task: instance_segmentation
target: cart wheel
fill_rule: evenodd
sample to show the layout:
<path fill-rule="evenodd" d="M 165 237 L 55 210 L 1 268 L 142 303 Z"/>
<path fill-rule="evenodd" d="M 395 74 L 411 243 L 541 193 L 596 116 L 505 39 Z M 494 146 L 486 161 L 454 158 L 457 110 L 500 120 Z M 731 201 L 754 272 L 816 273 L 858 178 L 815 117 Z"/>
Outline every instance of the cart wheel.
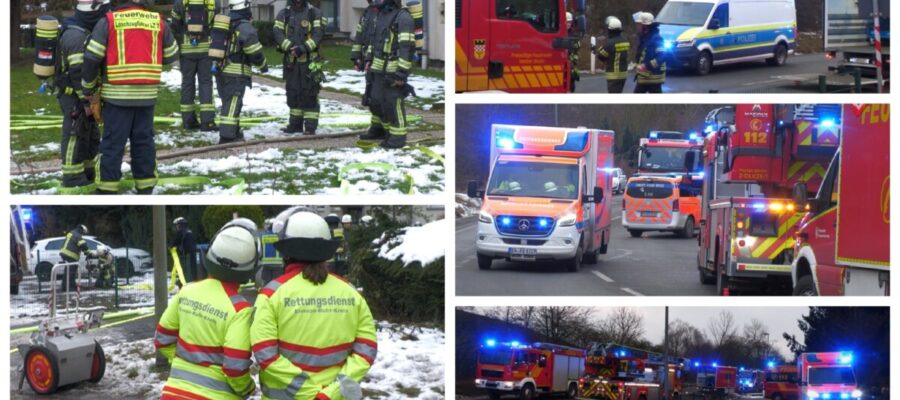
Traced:
<path fill-rule="evenodd" d="M 31 388 L 38 394 L 51 394 L 57 391 L 59 379 L 59 369 L 56 356 L 49 351 L 46 347 L 40 346 L 35 346 L 28 351 L 25 357 L 25 363 L 26 377 Z"/>
<path fill-rule="evenodd" d="M 89 381 L 93 383 L 98 383 L 103 377 L 105 373 L 106 364 L 105 355 L 102 348 L 99 343 L 95 342 L 95 346 L 93 358 L 92 362 L 91 375 Z"/>

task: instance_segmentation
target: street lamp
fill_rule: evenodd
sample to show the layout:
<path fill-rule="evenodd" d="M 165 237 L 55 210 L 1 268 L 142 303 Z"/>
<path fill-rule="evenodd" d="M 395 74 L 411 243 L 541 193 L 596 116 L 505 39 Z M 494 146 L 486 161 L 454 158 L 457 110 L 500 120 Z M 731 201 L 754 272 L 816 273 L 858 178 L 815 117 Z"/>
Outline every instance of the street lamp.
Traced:
<path fill-rule="evenodd" d="M 763 335 L 766 339 L 765 340 L 766 347 L 765 348 L 765 357 L 764 362 L 767 362 L 769 359 L 769 338 L 770 336 L 768 332 L 764 332 Z"/>

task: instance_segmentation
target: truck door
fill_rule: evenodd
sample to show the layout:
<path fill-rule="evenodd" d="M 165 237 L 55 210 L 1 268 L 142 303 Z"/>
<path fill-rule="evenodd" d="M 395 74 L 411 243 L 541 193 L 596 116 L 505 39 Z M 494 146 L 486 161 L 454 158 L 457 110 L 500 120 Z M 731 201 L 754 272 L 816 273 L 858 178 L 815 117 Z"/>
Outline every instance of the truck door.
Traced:
<path fill-rule="evenodd" d="M 568 90 L 568 55 L 565 45 L 565 9 L 563 0 L 478 0 L 483 3 L 495 3 L 495 8 L 492 16 L 490 37 L 487 44 L 488 75 L 490 80 L 490 89 L 535 92 L 563 92 Z"/>
<path fill-rule="evenodd" d="M 456 0 L 456 88 L 456 92 L 488 90 L 487 68 L 489 57 L 487 44 L 491 42 L 490 37 L 490 32 L 493 9 L 491 1 L 477 0 Z"/>
<path fill-rule="evenodd" d="M 816 267 L 815 273 L 818 285 L 819 295 L 838 295 L 843 284 L 843 278 L 842 269 L 835 265 L 835 254 L 838 196 L 836 184 L 841 155 L 839 152 L 832 162 L 821 185 L 816 198 L 811 201 L 815 204 L 816 215 L 808 223 L 806 227 L 807 240 L 815 251 Z"/>
<path fill-rule="evenodd" d="M 582 207 L 582 218 L 584 229 L 584 235 L 586 241 L 584 251 L 587 252 L 599 246 L 599 237 L 600 231 L 596 225 L 594 216 L 596 204 L 584 201 L 584 194 L 593 192 L 593 186 L 588 179 L 587 164 L 582 164 L 581 179 Z"/>

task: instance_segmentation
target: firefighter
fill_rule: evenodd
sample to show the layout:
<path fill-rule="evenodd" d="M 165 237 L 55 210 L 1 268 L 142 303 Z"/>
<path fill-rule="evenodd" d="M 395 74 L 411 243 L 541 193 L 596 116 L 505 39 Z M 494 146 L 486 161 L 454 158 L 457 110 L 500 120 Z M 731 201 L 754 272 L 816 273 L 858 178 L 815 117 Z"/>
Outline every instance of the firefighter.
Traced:
<path fill-rule="evenodd" d="M 594 49 L 597 56 L 605 65 L 605 77 L 608 93 L 623 93 L 627 77 L 629 59 L 630 43 L 622 34 L 622 22 L 617 18 L 613 16 L 606 19 L 608 35 L 606 43 L 601 48 Z"/>
<path fill-rule="evenodd" d="M 251 364 L 250 327 L 253 311 L 251 304 L 239 293 L 241 284 L 251 279 L 258 267 L 260 248 L 255 224 L 248 219 L 240 218 L 227 223 L 213 237 L 205 258 L 212 278 L 190 284 L 180 290 L 162 316 L 156 328 L 154 345 L 172 364 L 168 379 L 162 390 L 161 399 L 245 399 L 256 390 L 250 371 Z"/>
<path fill-rule="evenodd" d="M 372 217 L 368 215 L 364 215 L 360 220 L 361 225 L 364 226 L 368 226 L 372 225 L 374 221 L 373 217 Z"/>
<path fill-rule="evenodd" d="M 324 34 L 324 15 L 307 0 L 289 0 L 290 6 L 280 11 L 274 24 L 274 37 L 280 51 L 284 53 L 283 64 L 286 87 L 287 103 L 290 109 L 289 124 L 281 130 L 286 133 L 302 133 L 306 135 L 314 135 L 317 130 L 320 110 L 318 95 L 324 78 L 319 57 L 319 47 Z"/>
<path fill-rule="evenodd" d="M 280 239 L 275 245 L 284 259 L 285 274 L 272 281 L 261 290 L 256 301 L 254 318 L 250 331 L 253 353 L 260 366 L 259 378 L 264 399 L 339 399 L 358 400 L 363 398 L 359 384 L 365 377 L 376 358 L 377 346 L 374 322 L 366 301 L 355 288 L 341 278 L 328 273 L 325 261 L 333 257 L 340 243 L 332 239 L 328 225 L 322 217 L 302 209 L 291 209 L 279 215 L 274 227 Z"/>
<path fill-rule="evenodd" d="M 82 252 L 87 258 L 93 254 L 88 246 L 86 241 L 83 236 L 88 234 L 88 228 L 84 225 L 79 225 L 67 233 L 64 242 L 60 251 L 60 256 L 63 262 L 69 264 L 74 264 L 79 262 Z M 69 291 L 77 286 L 77 277 L 78 265 L 68 265 L 66 269 L 67 278 L 62 285 L 64 291 Z"/>
<path fill-rule="evenodd" d="M 349 234 L 353 227 L 353 220 L 352 215 L 348 214 L 346 214 L 341 217 L 341 223 L 343 231 L 345 235 Z"/>
<path fill-rule="evenodd" d="M 575 82 L 580 80 L 580 75 L 578 69 L 580 44 L 580 37 L 575 36 L 575 30 L 573 14 L 570 12 L 566 12 L 566 28 L 569 35 L 573 40 L 571 46 L 568 51 L 568 55 L 570 63 L 571 75 L 569 91 L 574 93 L 575 89 Z"/>
<path fill-rule="evenodd" d="M 182 217 L 178 217 L 173 222 L 176 231 L 170 243 L 169 247 L 175 247 L 184 276 L 185 281 L 189 283 L 201 279 L 201 273 L 197 265 L 196 255 L 197 247 L 195 235 L 189 227 L 186 219 Z"/>
<path fill-rule="evenodd" d="M 250 0 L 229 0 L 230 14 L 230 37 L 226 59 L 221 74 L 219 92 L 222 98 L 222 107 L 220 113 L 220 144 L 243 140 L 243 134 L 240 128 L 240 116 L 245 89 L 252 85 L 252 66 L 258 67 L 260 71 L 264 73 L 268 71 L 267 63 L 258 34 L 251 22 L 252 14 L 250 8 Z"/>
<path fill-rule="evenodd" d="M 109 0 L 75 0 L 75 14 L 66 18 L 60 35 L 56 85 L 59 90 L 57 96 L 63 118 L 60 152 L 62 161 L 62 187 L 79 187 L 88 185 L 94 181 L 94 162 L 99 141 L 99 131 L 95 120 L 86 115 L 83 105 L 83 96 L 81 84 L 85 45 L 88 37 L 96 24 L 109 11 Z"/>
<path fill-rule="evenodd" d="M 210 30 L 212 26 L 214 15 L 220 12 L 215 0 L 175 0 L 171 14 L 171 26 L 180 46 L 180 52 L 179 65 L 182 77 L 181 88 L 181 103 L 180 108 L 183 127 L 190 130 L 199 129 L 205 132 L 218 131 L 215 121 L 216 110 L 213 99 L 212 66 L 212 59 L 208 57 L 210 41 Z M 194 100 L 199 89 L 199 106 L 200 122 L 196 117 Z"/>
<path fill-rule="evenodd" d="M 370 104 L 370 99 L 372 87 L 372 74 L 369 67 L 372 61 L 372 44 L 374 39 L 375 26 L 374 26 L 379 9 L 372 5 L 372 0 L 368 0 L 368 6 L 361 16 L 357 27 L 353 45 L 351 49 L 351 61 L 357 71 L 364 72 L 366 84 L 362 100 L 362 105 L 367 108 Z M 373 124 L 376 123 L 375 116 L 373 113 Z M 379 124 L 380 120 L 376 120 Z"/>
<path fill-rule="evenodd" d="M 144 0 L 116 0 L 116 7 L 95 25 L 86 48 L 84 59 L 82 84 L 85 97 L 91 105 L 88 114 L 100 113 L 100 103 L 102 99 L 104 130 L 100 145 L 99 170 L 96 177 L 97 192 L 101 194 L 114 194 L 118 192 L 122 165 L 126 142 L 130 142 L 131 168 L 138 194 L 151 194 L 157 182 L 153 119 L 163 65 L 171 64 L 177 59 L 179 48 L 171 31 L 158 13 L 147 10 L 143 5 Z"/>
<path fill-rule="evenodd" d="M 664 56 L 663 40 L 659 33 L 659 23 L 655 22 L 653 14 L 646 12 L 639 12 L 634 14 L 634 19 L 641 27 L 640 45 L 637 52 L 636 71 L 637 84 L 634 93 L 662 93 L 662 86 L 665 81 L 666 73 L 666 62 Z"/>
<path fill-rule="evenodd" d="M 369 131 L 359 137 L 363 140 L 376 140 L 383 139 L 381 146 L 387 148 L 401 148 L 405 146 L 407 132 L 404 99 L 415 92 L 407 82 L 411 71 L 415 48 L 414 20 L 409 11 L 402 7 L 400 0 L 373 0 L 372 4 L 378 9 L 373 40 L 373 59 L 370 69 L 372 73 L 372 87 L 370 99 L 370 109 L 373 115 Z"/>
<path fill-rule="evenodd" d="M 98 262 L 98 275 L 95 283 L 95 287 L 100 288 L 111 288 L 113 285 L 113 270 L 114 258 L 110 252 L 109 248 L 101 245 L 97 247 L 96 254 Z"/>

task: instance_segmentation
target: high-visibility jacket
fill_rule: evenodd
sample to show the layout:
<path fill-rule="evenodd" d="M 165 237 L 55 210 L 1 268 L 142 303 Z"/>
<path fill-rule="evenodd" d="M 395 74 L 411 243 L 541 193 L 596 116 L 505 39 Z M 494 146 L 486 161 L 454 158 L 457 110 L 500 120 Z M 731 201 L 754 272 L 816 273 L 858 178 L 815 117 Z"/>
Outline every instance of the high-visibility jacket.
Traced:
<path fill-rule="evenodd" d="M 105 76 L 101 91 L 101 95 L 104 100 L 123 106 L 145 106 L 154 104 L 157 97 L 162 67 L 175 61 L 179 48 L 171 31 L 158 13 L 146 10 L 138 5 L 128 4 L 109 13 L 95 25 L 86 49 L 83 70 L 82 86 L 86 93 L 93 93 L 100 84 L 100 66 L 105 64 Z"/>
<path fill-rule="evenodd" d="M 597 48 L 596 53 L 599 59 L 605 63 L 605 80 L 623 80 L 627 78 L 628 68 L 628 54 L 630 50 L 630 42 L 619 33 L 611 34 L 604 46 Z"/>
<path fill-rule="evenodd" d="M 364 378 L 376 358 L 377 342 L 374 322 L 366 301 L 352 286 L 341 278 L 332 274 L 319 286 L 302 277 L 302 264 L 291 264 L 286 267 L 285 274 L 273 280 L 261 290 L 255 305 L 255 314 L 251 330 L 251 340 L 254 357 L 260 365 L 260 381 L 264 399 L 343 399 L 340 390 L 341 382 L 348 379 L 358 383 Z"/>
<path fill-rule="evenodd" d="M 59 253 L 66 262 L 74 262 L 79 260 L 81 252 L 88 253 L 89 248 L 80 231 L 76 229 L 67 233 L 65 241 Z"/>
<path fill-rule="evenodd" d="M 659 33 L 658 26 L 653 26 L 647 34 L 641 38 L 637 56 L 638 56 L 637 64 L 644 67 L 643 71 L 637 69 L 637 82 L 640 84 L 661 84 L 665 82 L 666 74 L 666 69 L 665 50 L 663 46 L 663 40 Z"/>
<path fill-rule="evenodd" d="M 250 375 L 251 357 L 249 333 L 253 310 L 250 304 L 239 292 L 239 284 L 210 278 L 186 285 L 172 300 L 157 325 L 154 342 L 155 347 L 172 362 L 169 377 L 163 389 L 161 399 L 243 399 L 255 390 L 255 384 Z"/>

